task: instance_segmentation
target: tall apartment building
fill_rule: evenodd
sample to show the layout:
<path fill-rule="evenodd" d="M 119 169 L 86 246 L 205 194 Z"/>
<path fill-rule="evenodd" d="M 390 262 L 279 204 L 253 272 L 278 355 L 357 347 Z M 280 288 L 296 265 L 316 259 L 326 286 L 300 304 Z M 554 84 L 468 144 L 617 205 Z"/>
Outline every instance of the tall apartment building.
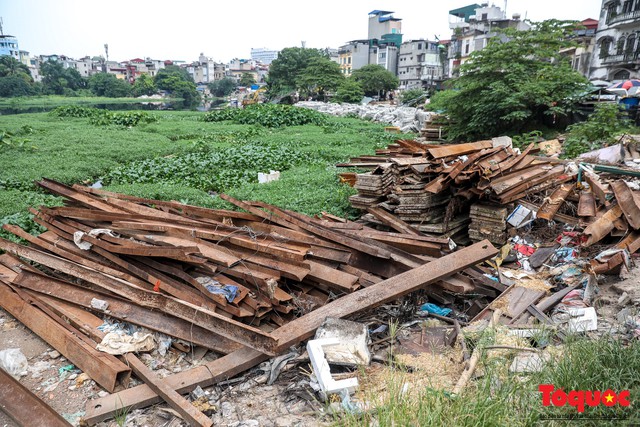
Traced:
<path fill-rule="evenodd" d="M 278 58 L 279 52 L 278 50 L 273 50 L 266 48 L 251 48 L 251 53 L 250 55 L 252 60 L 260 62 L 263 64 L 268 65 L 274 60 Z"/>
<path fill-rule="evenodd" d="M 400 89 L 425 88 L 435 88 L 441 83 L 444 77 L 444 71 L 441 51 L 439 42 L 420 39 L 418 40 L 410 40 L 402 43 L 399 50 L 398 61 L 398 75 L 400 82 Z"/>
<path fill-rule="evenodd" d="M 2 34 L 0 37 L 0 56 L 10 56 L 16 59 L 16 60 L 20 60 L 20 56 L 18 44 L 18 40 L 15 36 L 7 35 Z"/>

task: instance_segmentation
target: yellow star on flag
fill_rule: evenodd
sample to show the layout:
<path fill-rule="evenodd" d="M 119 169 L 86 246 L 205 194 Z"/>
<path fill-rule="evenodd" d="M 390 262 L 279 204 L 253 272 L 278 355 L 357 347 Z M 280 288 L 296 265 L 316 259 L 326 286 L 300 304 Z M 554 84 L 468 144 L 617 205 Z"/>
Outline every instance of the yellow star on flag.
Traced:
<path fill-rule="evenodd" d="M 607 403 L 611 403 L 613 400 L 614 395 L 613 397 L 613 395 L 609 393 L 610 394 L 605 395 L 605 400 L 606 398 Z"/>

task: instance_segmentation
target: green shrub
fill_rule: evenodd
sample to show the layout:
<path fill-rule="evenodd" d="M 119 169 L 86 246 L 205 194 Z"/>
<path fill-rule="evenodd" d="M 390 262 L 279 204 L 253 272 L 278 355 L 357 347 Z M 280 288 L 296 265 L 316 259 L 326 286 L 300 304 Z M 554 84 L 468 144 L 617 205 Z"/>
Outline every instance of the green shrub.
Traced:
<path fill-rule="evenodd" d="M 321 125 L 327 122 L 326 115 L 309 109 L 301 108 L 287 105 L 265 104 L 249 105 L 243 109 L 227 109 L 211 111 L 206 114 L 203 120 L 207 122 L 216 122 L 229 120 L 239 124 L 259 125 L 272 128 L 310 124 Z"/>
<path fill-rule="evenodd" d="M 574 124 L 568 127 L 568 133 L 564 147 L 564 158 L 570 158 L 575 157 L 585 152 L 600 148 L 614 142 L 616 136 L 630 129 L 630 123 L 622 117 L 622 108 L 618 104 L 608 103 L 604 103 L 596 106 L 595 112 L 584 122 Z"/>
<path fill-rule="evenodd" d="M 406 90 L 401 93 L 401 103 L 404 104 L 414 105 L 420 102 L 424 103 L 425 96 L 426 92 L 422 89 L 417 88 L 415 89 L 410 89 Z"/>
<path fill-rule="evenodd" d="M 90 118 L 95 116 L 99 114 L 102 110 L 96 108 L 79 106 L 75 105 L 66 105 L 64 106 L 60 106 L 52 110 L 50 114 L 54 116 L 68 118 Z"/>

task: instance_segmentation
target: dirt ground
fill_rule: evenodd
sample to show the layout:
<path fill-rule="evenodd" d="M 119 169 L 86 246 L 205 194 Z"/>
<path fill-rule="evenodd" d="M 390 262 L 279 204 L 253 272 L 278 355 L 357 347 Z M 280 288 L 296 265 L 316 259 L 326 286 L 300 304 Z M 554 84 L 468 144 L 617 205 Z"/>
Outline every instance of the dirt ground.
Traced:
<path fill-rule="evenodd" d="M 302 427 L 325 425 L 313 410 L 318 406 L 311 406 L 305 399 L 303 388 L 295 385 L 305 379 L 298 368 L 283 373 L 278 381 L 272 385 L 259 384 L 255 381 L 264 382 L 260 371 L 255 370 L 244 374 L 241 381 L 205 389 L 209 393 L 210 401 L 215 401 L 217 411 L 212 416 L 215 426 L 252 427 L 260 426 L 271 427 L 297 426 Z M 88 401 L 109 394 L 90 379 L 79 383 L 83 377 L 80 372 L 31 331 L 0 308 L 0 349 L 19 348 L 28 360 L 28 373 L 20 378 L 21 383 L 33 392 L 74 425 L 78 425 Z M 159 427 L 175 427 L 188 425 L 173 415 L 167 404 L 160 404 L 144 410 L 135 410 L 126 414 L 126 422 L 112 420 L 97 424 L 98 427 L 134 426 Z M 174 365 L 169 363 L 156 371 L 161 377 L 189 367 L 189 362 L 182 361 Z M 0 427 L 17 427 L 13 421 L 0 411 Z M 216 357 L 209 352 L 203 361 Z M 148 362 L 150 358 L 141 357 Z"/>

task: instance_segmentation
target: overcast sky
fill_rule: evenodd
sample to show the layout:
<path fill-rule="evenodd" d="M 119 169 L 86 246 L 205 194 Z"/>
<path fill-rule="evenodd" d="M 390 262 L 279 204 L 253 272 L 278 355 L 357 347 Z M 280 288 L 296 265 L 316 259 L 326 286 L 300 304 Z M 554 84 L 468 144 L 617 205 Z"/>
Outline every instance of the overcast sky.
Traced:
<path fill-rule="evenodd" d="M 18 37 L 20 49 L 29 51 L 32 55 L 45 54 L 62 54 L 76 58 L 104 54 L 103 44 L 108 43 L 110 59 L 121 61 L 137 57 L 194 61 L 201 52 L 217 61 L 226 62 L 233 58 L 249 58 L 251 48 L 265 47 L 275 49 L 300 45 L 304 40 L 307 47 L 338 47 L 349 40 L 366 38 L 368 13 L 374 9 L 394 11 L 394 16 L 402 19 L 402 30 L 405 40 L 422 38 L 433 39 L 435 34 L 442 39 L 449 39 L 451 32 L 448 28 L 448 11 L 473 3 L 465 0 L 376 0 L 264 1 L 244 0 L 226 1 L 182 0 L 178 1 L 144 0 L 99 1 L 94 0 L 0 0 L 0 14 L 4 22 L 4 33 Z M 552 18 L 582 20 L 588 18 L 598 19 L 601 0 L 508 0 L 507 11 L 509 17 L 516 12 L 534 21 Z M 504 1 L 498 1 L 496 5 L 504 9 Z"/>

